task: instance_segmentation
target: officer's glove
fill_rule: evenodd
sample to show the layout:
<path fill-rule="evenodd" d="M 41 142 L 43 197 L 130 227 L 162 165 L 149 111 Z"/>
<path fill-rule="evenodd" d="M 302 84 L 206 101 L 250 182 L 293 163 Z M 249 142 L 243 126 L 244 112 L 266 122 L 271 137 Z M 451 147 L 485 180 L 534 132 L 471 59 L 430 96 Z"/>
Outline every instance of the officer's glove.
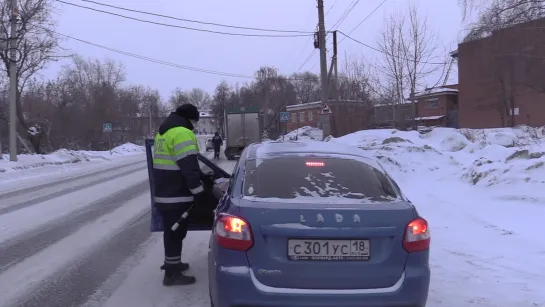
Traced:
<path fill-rule="evenodd" d="M 200 205 L 204 205 L 207 199 L 206 194 L 204 191 L 194 195 L 194 201 L 197 206 Z"/>

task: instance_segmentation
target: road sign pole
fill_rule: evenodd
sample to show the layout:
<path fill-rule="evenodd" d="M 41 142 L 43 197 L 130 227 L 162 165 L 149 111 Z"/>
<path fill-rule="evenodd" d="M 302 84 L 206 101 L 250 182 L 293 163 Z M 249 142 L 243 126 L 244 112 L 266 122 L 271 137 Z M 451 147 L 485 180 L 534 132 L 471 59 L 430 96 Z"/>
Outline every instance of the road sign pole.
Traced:
<path fill-rule="evenodd" d="M 103 126 L 103 133 L 107 133 L 108 135 L 108 139 L 110 155 L 113 155 L 112 151 L 112 147 L 111 134 L 113 131 L 113 127 L 112 123 L 104 123 Z"/>

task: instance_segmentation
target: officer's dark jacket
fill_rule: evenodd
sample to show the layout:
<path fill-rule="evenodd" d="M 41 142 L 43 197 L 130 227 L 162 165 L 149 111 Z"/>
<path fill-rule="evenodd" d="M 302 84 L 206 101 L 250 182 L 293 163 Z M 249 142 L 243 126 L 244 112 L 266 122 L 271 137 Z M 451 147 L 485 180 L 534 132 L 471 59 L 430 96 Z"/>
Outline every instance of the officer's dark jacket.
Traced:
<path fill-rule="evenodd" d="M 155 183 L 155 192 L 154 199 L 157 207 L 164 207 L 183 206 L 194 201 L 194 195 L 204 191 L 200 178 L 202 173 L 199 166 L 197 156 L 199 152 L 198 142 L 193 131 L 194 127 L 189 120 L 175 113 L 171 113 L 161 125 L 158 132 L 155 137 L 153 161 L 153 168 Z"/>
<path fill-rule="evenodd" d="M 223 145 L 223 143 L 222 138 L 219 136 L 215 136 L 212 138 L 212 142 L 215 147 L 221 147 L 219 146 Z"/>

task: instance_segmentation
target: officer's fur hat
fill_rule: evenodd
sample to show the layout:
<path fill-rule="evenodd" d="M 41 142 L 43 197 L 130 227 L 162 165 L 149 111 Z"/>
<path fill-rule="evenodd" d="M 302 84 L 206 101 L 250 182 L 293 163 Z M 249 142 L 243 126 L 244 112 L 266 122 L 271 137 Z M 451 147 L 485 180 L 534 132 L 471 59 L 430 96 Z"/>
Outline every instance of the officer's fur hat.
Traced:
<path fill-rule="evenodd" d="M 198 111 L 197 107 L 192 104 L 187 103 L 180 106 L 176 109 L 175 113 L 182 117 L 187 118 L 185 119 L 199 121 L 200 116 L 200 112 Z"/>

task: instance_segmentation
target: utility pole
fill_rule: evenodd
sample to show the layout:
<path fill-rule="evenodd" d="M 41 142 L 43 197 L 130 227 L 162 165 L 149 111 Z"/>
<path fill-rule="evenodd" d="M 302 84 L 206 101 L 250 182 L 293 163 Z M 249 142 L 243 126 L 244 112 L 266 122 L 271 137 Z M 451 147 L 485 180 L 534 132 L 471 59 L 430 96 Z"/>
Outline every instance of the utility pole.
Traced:
<path fill-rule="evenodd" d="M 333 33 L 333 52 L 332 63 L 331 63 L 333 70 L 334 68 L 333 74 L 334 72 L 333 80 L 335 86 L 334 89 L 335 101 L 337 106 L 340 107 L 339 91 L 338 70 L 338 60 L 337 37 L 337 33 L 336 29 Z M 331 121 L 330 126 L 331 124 L 331 130 L 333 135 L 337 135 L 337 127 L 335 117 L 336 114 L 330 114 Z"/>
<path fill-rule="evenodd" d="M 153 138 L 154 137 L 152 127 L 152 115 L 151 104 L 150 102 L 148 110 L 149 114 L 149 132 L 150 138 Z"/>
<path fill-rule="evenodd" d="M 269 90 L 269 77 L 267 73 L 265 80 L 265 84 L 264 101 L 264 106 L 263 125 L 263 129 L 264 133 L 267 133 L 268 124 L 268 113 L 270 95 Z"/>
<path fill-rule="evenodd" d="M 10 85 L 9 114 L 10 118 L 9 125 L 9 134 L 10 156 L 10 161 L 17 161 L 17 111 L 16 107 L 17 91 L 17 44 L 17 29 L 18 13 L 17 0 L 11 0 L 11 16 L 10 20 L 11 24 L 11 30 L 9 42 L 10 58 Z"/>
<path fill-rule="evenodd" d="M 319 36 L 320 59 L 321 81 L 321 89 L 322 103 L 327 103 L 328 99 L 328 74 L 326 52 L 326 35 L 325 28 L 324 5 L 324 0 L 318 0 L 318 17 L 319 21 L 318 25 L 319 29 Z"/>
<path fill-rule="evenodd" d="M 335 99 L 338 106 L 339 103 L 339 90 L 338 69 L 338 59 L 337 38 L 337 32 L 336 29 L 333 33 L 333 53 L 334 69 L 335 95 Z"/>
<path fill-rule="evenodd" d="M 417 119 L 416 121 L 418 115 L 415 97 L 415 88 L 413 84 L 411 87 L 411 92 L 410 96 L 412 107 L 413 126 L 413 130 L 416 131 L 418 130 L 418 124 Z"/>

